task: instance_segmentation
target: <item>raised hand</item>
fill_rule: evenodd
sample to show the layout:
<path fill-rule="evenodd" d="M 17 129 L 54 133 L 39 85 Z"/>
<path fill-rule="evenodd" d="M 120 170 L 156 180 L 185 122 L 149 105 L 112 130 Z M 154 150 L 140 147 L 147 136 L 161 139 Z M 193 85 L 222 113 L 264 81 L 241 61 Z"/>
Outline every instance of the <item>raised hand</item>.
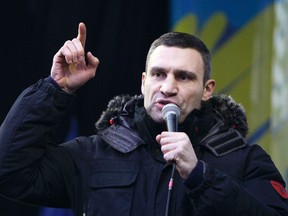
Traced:
<path fill-rule="evenodd" d="M 99 62 L 98 58 L 94 57 L 91 52 L 87 52 L 85 60 L 85 53 L 86 31 L 86 27 L 84 23 L 79 23 L 78 30 L 78 36 L 72 40 L 66 41 L 64 45 L 60 49 L 54 56 L 53 60 L 53 64 L 51 70 L 51 77 L 56 81 L 60 88 L 69 93 L 73 93 L 73 92 L 95 76 L 96 72 Z"/>

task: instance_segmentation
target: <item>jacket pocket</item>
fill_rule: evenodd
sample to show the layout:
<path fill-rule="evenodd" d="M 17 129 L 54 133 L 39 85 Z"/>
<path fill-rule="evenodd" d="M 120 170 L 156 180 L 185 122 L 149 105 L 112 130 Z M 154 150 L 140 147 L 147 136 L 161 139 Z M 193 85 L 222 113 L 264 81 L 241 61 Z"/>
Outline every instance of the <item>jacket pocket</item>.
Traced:
<path fill-rule="evenodd" d="M 90 195 L 88 199 L 88 208 L 87 215 L 105 215 L 109 216 L 111 215 L 115 216 L 119 215 L 123 216 L 130 215 L 131 207 L 133 201 L 134 189 L 138 171 L 131 169 L 127 169 L 127 166 L 119 166 L 119 162 L 116 166 L 109 167 L 109 169 L 105 170 L 97 171 L 92 174 L 89 179 L 88 184 L 90 188 Z"/>

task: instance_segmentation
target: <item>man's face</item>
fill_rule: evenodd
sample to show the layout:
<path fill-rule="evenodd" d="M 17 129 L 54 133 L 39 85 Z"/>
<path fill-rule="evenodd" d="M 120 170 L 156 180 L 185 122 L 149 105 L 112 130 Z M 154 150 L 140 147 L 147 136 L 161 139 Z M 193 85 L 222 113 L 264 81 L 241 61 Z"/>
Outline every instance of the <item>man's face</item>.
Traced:
<path fill-rule="evenodd" d="M 203 84 L 204 69 L 202 57 L 196 50 L 188 48 L 184 49 L 175 47 L 168 47 L 161 45 L 155 49 L 150 58 L 147 67 L 147 71 L 142 73 L 142 83 L 141 90 L 144 97 L 144 106 L 152 119 L 156 122 L 163 123 L 164 121 L 161 115 L 161 111 L 164 106 L 169 103 L 176 104 L 180 109 L 179 123 L 182 123 L 193 109 L 200 109 L 201 100 L 207 100 L 212 96 L 214 89 L 214 80 L 210 80 Z"/>

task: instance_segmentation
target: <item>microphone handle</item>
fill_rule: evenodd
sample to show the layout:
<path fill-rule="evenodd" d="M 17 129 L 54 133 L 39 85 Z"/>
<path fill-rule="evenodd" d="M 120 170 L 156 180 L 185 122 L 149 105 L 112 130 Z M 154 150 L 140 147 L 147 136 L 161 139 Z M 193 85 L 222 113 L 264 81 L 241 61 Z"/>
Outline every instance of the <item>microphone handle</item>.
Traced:
<path fill-rule="evenodd" d="M 169 216 L 169 211 L 171 196 L 171 194 L 174 182 L 174 175 L 176 167 L 176 163 L 177 162 L 173 161 L 172 168 L 171 176 L 169 181 L 168 188 L 168 193 L 166 203 L 165 216 Z M 167 129 L 169 132 L 178 132 L 178 118 L 176 114 L 172 113 L 166 117 L 166 121 Z"/>
<path fill-rule="evenodd" d="M 170 132 L 177 132 L 178 130 L 178 119 L 176 115 L 177 114 L 169 114 L 166 118 L 167 130 Z"/>

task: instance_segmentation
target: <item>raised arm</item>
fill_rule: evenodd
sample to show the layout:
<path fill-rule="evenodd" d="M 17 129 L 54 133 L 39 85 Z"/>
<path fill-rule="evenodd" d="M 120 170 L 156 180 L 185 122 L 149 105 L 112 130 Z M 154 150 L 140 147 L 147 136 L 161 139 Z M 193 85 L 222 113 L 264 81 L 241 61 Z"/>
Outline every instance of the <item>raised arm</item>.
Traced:
<path fill-rule="evenodd" d="M 68 190 L 65 186 L 68 182 L 75 181 L 74 164 L 70 156 L 64 148 L 58 146 L 59 142 L 56 138 L 55 131 L 59 130 L 59 123 L 69 108 L 74 98 L 74 94 L 66 94 L 73 92 L 95 75 L 96 69 L 99 63 L 98 59 L 89 52 L 85 57 L 84 49 L 86 37 L 86 28 L 84 24 L 80 22 L 77 38 L 66 42 L 54 56 L 51 72 L 51 76 L 64 91 L 60 90 L 49 79 L 41 79 L 35 84 L 25 89 L 15 102 L 5 119 L 0 128 L 0 194 L 20 201 L 47 206 L 66 207 L 70 206 L 68 194 L 72 189 Z"/>

